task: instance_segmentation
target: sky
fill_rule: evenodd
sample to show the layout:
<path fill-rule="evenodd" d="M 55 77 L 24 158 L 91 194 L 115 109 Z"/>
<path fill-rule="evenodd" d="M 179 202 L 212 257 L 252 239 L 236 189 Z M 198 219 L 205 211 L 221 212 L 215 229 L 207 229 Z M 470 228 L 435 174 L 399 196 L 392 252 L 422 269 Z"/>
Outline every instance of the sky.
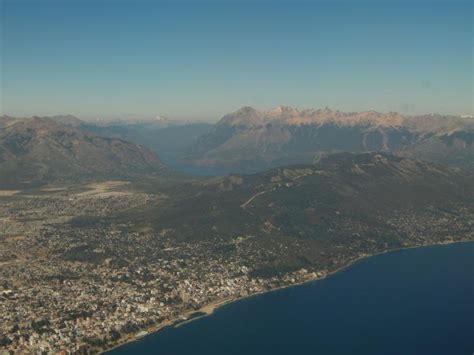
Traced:
<path fill-rule="evenodd" d="M 343 111 L 375 110 L 384 112 L 395 111 L 407 114 L 432 113 L 473 114 L 473 2 L 456 0 L 290 1 L 233 1 L 69 0 L 0 0 L 0 113 L 17 116 L 72 114 L 81 118 L 150 117 L 161 115 L 176 119 L 214 120 L 243 106 L 267 109 L 282 104 L 304 109 L 326 107 Z"/>

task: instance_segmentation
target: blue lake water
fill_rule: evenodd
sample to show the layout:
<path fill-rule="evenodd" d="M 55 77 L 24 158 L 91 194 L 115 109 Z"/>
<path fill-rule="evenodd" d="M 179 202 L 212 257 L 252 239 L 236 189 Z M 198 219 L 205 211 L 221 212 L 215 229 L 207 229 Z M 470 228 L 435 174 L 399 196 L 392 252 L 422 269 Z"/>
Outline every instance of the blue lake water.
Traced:
<path fill-rule="evenodd" d="M 118 355 L 141 354 L 179 355 L 184 354 L 202 355 L 325 354 L 344 354 L 449 355 L 472 355 L 474 351 L 474 243 L 459 243 L 443 246 L 426 247 L 393 252 L 366 259 L 326 279 L 276 291 L 235 302 L 218 309 L 213 315 L 196 320 L 177 328 L 169 328 L 114 350 L 110 354 Z"/>

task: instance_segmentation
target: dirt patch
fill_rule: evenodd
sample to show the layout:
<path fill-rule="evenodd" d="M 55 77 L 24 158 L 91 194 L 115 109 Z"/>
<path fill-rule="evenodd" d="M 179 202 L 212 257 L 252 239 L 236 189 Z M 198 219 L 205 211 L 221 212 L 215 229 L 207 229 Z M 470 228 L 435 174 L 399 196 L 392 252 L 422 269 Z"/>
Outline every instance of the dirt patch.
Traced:
<path fill-rule="evenodd" d="M 25 240 L 26 238 L 25 236 L 21 235 L 13 235 L 9 236 L 6 236 L 6 239 L 9 240 L 14 241 L 18 241 Z"/>
<path fill-rule="evenodd" d="M 42 188 L 41 191 L 48 192 L 58 192 L 63 191 L 67 189 L 66 187 L 50 187 L 46 188 Z"/>
<path fill-rule="evenodd" d="M 0 197 L 3 196 L 11 196 L 19 193 L 20 192 L 22 191 L 18 190 L 0 190 Z"/>
<path fill-rule="evenodd" d="M 107 182 L 92 183 L 85 186 L 89 190 L 76 194 L 76 196 L 81 197 L 108 197 L 113 196 L 128 195 L 132 192 L 120 191 L 113 191 L 117 188 L 129 184 L 129 181 L 105 181 Z"/>

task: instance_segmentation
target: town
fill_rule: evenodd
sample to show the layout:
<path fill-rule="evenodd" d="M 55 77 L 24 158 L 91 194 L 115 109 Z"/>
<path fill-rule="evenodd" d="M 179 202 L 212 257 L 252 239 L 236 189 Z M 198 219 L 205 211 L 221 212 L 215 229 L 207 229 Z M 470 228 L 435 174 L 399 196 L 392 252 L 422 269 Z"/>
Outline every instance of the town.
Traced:
<path fill-rule="evenodd" d="M 291 267 L 274 270 L 275 261 L 316 247 L 309 241 L 298 238 L 262 245 L 262 238 L 256 235 L 237 235 L 233 238 L 213 238 L 196 241 L 176 240 L 168 230 L 131 229 L 128 223 L 101 223 L 100 218 L 138 207 L 161 203 L 167 199 L 166 195 L 132 191 L 126 184 L 110 183 L 105 186 L 89 185 L 82 189 L 59 189 L 33 193 L 23 192 L 4 193 L 0 198 L 0 343 L 1 353 L 41 353 L 82 354 L 99 352 L 202 313 L 222 303 L 278 288 L 324 277 L 360 258 L 387 250 L 397 248 L 474 239 L 472 211 L 460 207 L 455 214 L 447 213 L 443 215 L 427 213 L 424 221 L 406 214 L 394 212 L 388 222 L 401 229 L 410 237 L 398 245 L 389 245 L 374 240 L 361 238 L 357 225 L 348 226 L 354 231 L 349 247 L 344 247 L 345 241 L 322 247 L 315 261 L 303 267 Z M 97 220 L 80 219 L 84 215 L 95 216 Z"/>

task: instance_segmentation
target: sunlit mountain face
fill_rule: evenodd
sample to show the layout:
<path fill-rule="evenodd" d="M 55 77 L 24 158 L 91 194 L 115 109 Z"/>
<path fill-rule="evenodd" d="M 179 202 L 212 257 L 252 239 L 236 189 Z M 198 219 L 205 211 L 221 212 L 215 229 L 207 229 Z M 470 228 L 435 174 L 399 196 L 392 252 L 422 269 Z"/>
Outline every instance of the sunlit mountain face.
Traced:
<path fill-rule="evenodd" d="M 408 116 L 397 113 L 381 113 L 373 111 L 348 113 L 327 109 L 311 110 L 300 110 L 289 107 L 280 106 L 268 111 L 259 111 L 250 107 L 246 107 L 225 116 L 182 155 L 183 161 L 199 166 L 229 167 L 242 172 L 258 171 L 269 167 L 290 164 L 315 162 L 323 155 L 336 152 L 365 152 L 378 151 L 456 165 L 472 169 L 474 158 L 474 124 L 472 119 L 464 117 L 436 115 Z"/>

